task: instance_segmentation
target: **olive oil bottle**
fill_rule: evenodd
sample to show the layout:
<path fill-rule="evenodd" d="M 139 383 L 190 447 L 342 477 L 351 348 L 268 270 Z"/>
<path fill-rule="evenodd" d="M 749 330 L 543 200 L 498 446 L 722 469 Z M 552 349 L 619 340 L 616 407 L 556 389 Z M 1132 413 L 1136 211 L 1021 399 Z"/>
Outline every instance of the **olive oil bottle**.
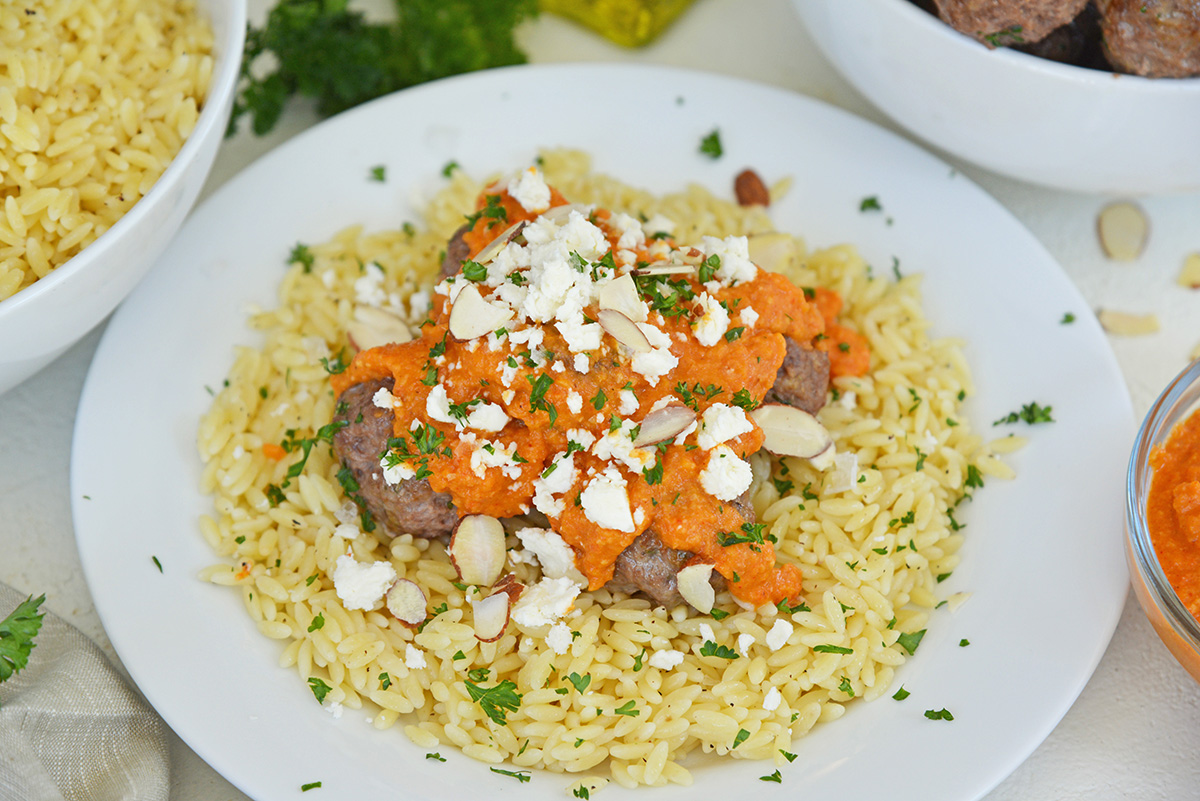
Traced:
<path fill-rule="evenodd" d="M 540 0 L 540 5 L 543 10 L 559 14 L 593 29 L 616 43 L 628 47 L 640 47 L 654 40 L 693 0 Z"/>

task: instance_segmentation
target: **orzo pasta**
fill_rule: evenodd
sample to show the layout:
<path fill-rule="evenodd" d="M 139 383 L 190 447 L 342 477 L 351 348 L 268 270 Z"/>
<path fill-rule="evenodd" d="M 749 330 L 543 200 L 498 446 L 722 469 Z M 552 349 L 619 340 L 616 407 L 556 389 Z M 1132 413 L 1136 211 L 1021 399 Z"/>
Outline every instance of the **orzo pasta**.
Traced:
<path fill-rule="evenodd" d="M 941 600 L 938 582 L 957 567 L 962 539 L 955 509 L 986 476 L 1007 476 L 1010 470 L 969 426 L 960 405 L 973 388 L 959 342 L 928 337 L 916 274 L 894 281 L 873 275 L 851 246 L 808 253 L 800 240 L 788 238 L 780 268 L 796 286 L 835 290 L 845 302 L 839 320 L 868 342 L 872 359 L 865 375 L 837 377 L 819 417 L 840 454 L 831 469 L 817 470 L 807 458 L 752 455 L 751 502 L 778 562 L 799 572 L 800 594 L 752 608 L 721 588 L 710 615 L 680 604 L 672 608 L 604 588 L 578 594 L 571 610 L 555 625 L 513 617 L 494 642 L 477 638 L 479 589 L 461 583 L 443 541 L 373 530 L 352 501 L 325 428 L 338 412 L 327 369 L 345 359 L 348 329 L 361 305 L 386 308 L 417 330 L 425 320 L 444 248 L 484 186 L 458 170 L 429 206 L 422 225 L 375 233 L 349 228 L 325 243 L 299 248 L 281 287 L 278 308 L 252 314 L 264 345 L 238 351 L 226 385 L 202 421 L 197 442 L 205 465 L 202 489 L 214 496 L 215 513 L 200 522 L 204 537 L 223 560 L 202 572 L 207 581 L 237 587 L 261 633 L 281 641 L 281 664 L 294 667 L 325 705 L 366 710 L 375 729 L 399 727 L 422 749 L 452 744 L 481 762 L 580 774 L 594 786 L 610 779 L 626 786 L 691 783 L 690 763 L 701 753 L 784 762 L 815 724 L 839 719 L 850 701 L 883 696 Z M 569 199 L 643 219 L 671 219 L 676 242 L 772 232 L 773 225 L 761 207 L 743 208 L 696 187 L 661 198 L 592 172 L 586 155 L 552 150 L 538 160 L 548 182 Z M 353 609 L 333 577 L 348 562 L 358 566 L 382 563 L 423 591 L 429 617 L 417 628 L 402 623 L 385 608 Z M 506 571 L 528 588 L 539 584 L 543 568 L 510 530 Z"/>

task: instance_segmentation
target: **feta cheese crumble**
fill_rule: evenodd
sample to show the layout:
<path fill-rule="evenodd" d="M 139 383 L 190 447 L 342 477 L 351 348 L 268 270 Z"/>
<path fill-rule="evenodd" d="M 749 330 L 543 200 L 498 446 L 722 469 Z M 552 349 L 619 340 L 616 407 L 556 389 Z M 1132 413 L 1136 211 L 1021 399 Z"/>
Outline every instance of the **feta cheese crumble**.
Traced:
<path fill-rule="evenodd" d="M 352 554 L 348 553 L 338 557 L 333 574 L 335 590 L 347 610 L 371 610 L 378 607 L 387 591 L 397 579 L 396 571 L 389 562 L 377 561 L 370 563 L 358 563 Z"/>
<path fill-rule="evenodd" d="M 752 468 L 748 462 L 740 458 L 727 445 L 719 445 L 710 451 L 710 455 L 707 465 L 700 475 L 700 483 L 704 490 L 720 500 L 731 501 L 739 496 L 749 488 L 753 478 Z"/>
<path fill-rule="evenodd" d="M 573 603 L 581 588 L 569 578 L 544 578 L 535 584 L 526 588 L 511 612 L 511 619 L 519 625 L 528 628 L 535 628 L 554 624 L 569 613 L 573 607 Z"/>
<path fill-rule="evenodd" d="M 777 619 L 766 635 L 765 642 L 772 652 L 777 651 L 785 645 L 794 631 L 794 625 L 786 620 Z"/>
<path fill-rule="evenodd" d="M 590 481 L 580 495 L 581 503 L 585 516 L 599 527 L 630 533 L 636 530 L 628 499 L 626 481 L 617 468 L 611 466 Z"/>
<path fill-rule="evenodd" d="M 649 666 L 664 671 L 671 670 L 681 664 L 685 658 L 685 654 L 677 650 L 671 649 L 659 650 L 650 655 L 648 662 Z"/>

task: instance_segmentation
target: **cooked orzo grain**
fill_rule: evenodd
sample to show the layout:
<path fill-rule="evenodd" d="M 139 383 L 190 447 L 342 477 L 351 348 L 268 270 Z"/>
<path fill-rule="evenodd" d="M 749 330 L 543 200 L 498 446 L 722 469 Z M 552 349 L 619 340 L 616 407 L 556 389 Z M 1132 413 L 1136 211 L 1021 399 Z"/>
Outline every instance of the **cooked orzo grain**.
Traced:
<path fill-rule="evenodd" d="M 194 127 L 209 86 L 213 66 L 211 25 L 197 11 L 193 0 L 24 0 L 0 3 L 0 233 L 0 301 L 35 282 L 71 258 L 108 229 L 152 188 Z"/>
<path fill-rule="evenodd" d="M 422 322 L 442 249 L 483 187 L 459 170 L 430 206 L 422 228 L 369 233 L 353 227 L 316 246 L 285 275 L 277 309 L 255 313 L 250 324 L 263 333 L 263 347 L 240 349 L 224 388 L 201 423 L 197 444 L 204 462 L 203 489 L 214 496 L 216 514 L 201 520 L 201 531 L 222 562 L 203 570 L 204 580 L 237 587 L 263 635 L 281 640 L 281 662 L 318 689 L 328 688 L 324 703 L 367 709 L 376 729 L 399 727 L 422 749 L 450 743 L 481 762 L 580 774 L 593 786 L 610 779 L 627 786 L 692 782 L 688 766 L 701 752 L 783 762 L 813 725 L 839 719 L 849 702 L 883 695 L 939 600 L 938 581 L 956 568 L 962 538 L 953 507 L 986 477 L 1011 473 L 961 416 L 960 403 L 973 389 L 959 342 L 929 339 L 916 274 L 895 282 L 873 276 L 851 246 L 807 253 L 799 240 L 783 268 L 798 285 L 832 287 L 846 300 L 841 320 L 868 337 L 874 356 L 867 376 L 835 379 L 831 400 L 819 414 L 841 453 L 836 469 L 818 473 L 805 459 L 754 457 L 753 505 L 776 545 L 777 560 L 797 565 L 805 578 L 801 604 L 745 609 L 720 592 L 715 616 L 701 616 L 683 605 L 671 610 L 603 589 L 579 596 L 562 641 L 512 620 L 499 641 L 479 642 L 472 624 L 472 588 L 460 586 L 443 544 L 405 534 L 391 540 L 364 529 L 359 512 L 339 488 L 338 465 L 320 428 L 333 418 L 335 403 L 325 370 L 347 346 L 345 330 L 358 304 L 388 307 L 414 325 Z M 595 173 L 580 152 L 554 151 L 542 155 L 546 179 L 569 199 L 649 218 L 659 213 L 676 222 L 676 241 L 771 231 L 763 210 L 742 208 L 696 187 L 661 199 Z M 384 561 L 425 591 L 430 617 L 419 630 L 408 629 L 385 611 L 348 611 L 333 587 L 334 563 L 349 550 L 358 562 Z M 540 579 L 540 570 L 511 535 L 509 569 L 527 586 Z"/>

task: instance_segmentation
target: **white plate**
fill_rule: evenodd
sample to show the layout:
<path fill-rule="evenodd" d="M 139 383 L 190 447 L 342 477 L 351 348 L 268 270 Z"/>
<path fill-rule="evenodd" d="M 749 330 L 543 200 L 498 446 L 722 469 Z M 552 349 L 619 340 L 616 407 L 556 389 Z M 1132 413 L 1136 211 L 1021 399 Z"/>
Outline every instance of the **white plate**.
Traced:
<path fill-rule="evenodd" d="M 193 445 L 198 421 L 233 361 L 232 345 L 257 342 L 243 322 L 248 301 L 271 306 L 292 244 L 323 240 L 348 223 L 396 227 L 442 184 L 441 168 L 452 159 L 478 176 L 525 166 L 541 146 L 576 146 L 594 153 L 596 167 L 662 194 L 695 181 L 729 194 L 733 175 L 749 164 L 769 181 L 793 175 L 795 188 L 771 210 L 777 224 L 819 246 L 851 240 L 885 280 L 896 256 L 902 271 L 924 271 L 927 309 L 938 335 L 964 336 L 979 390 L 968 414 L 985 435 L 992 420 L 1031 401 L 1052 405 L 1056 422 L 1028 430 L 1033 442 L 1012 459 L 1021 474 L 1011 484 L 992 480 L 966 511 L 964 562 L 944 586 L 975 593 L 957 613 L 936 612 L 918 653 L 897 675 L 911 697 L 854 704 L 844 718 L 794 743 L 800 758 L 782 769 L 783 784 L 759 782 L 774 764 L 732 761 L 698 770 L 705 797 L 853 797 L 961 801 L 983 795 L 1015 768 L 1049 733 L 1085 685 L 1107 644 L 1124 602 L 1127 577 L 1121 550 L 1122 474 L 1135 423 L 1128 397 L 1108 344 L 1085 303 L 1049 255 L 1003 208 L 953 169 L 894 135 L 815 101 L 778 90 L 709 75 L 657 68 L 578 65 L 516 68 L 456 78 L 381 99 L 316 127 L 265 157 L 220 190 L 193 215 L 159 265 L 111 321 L 93 363 L 79 408 L 71 469 L 78 550 L 105 630 L 140 689 L 176 732 L 223 775 L 259 801 L 296 798 L 303 783 L 322 781 L 322 798 L 478 799 L 487 793 L 558 800 L 570 778 L 541 772 L 522 785 L 443 746 L 448 763 L 434 762 L 398 731 L 376 732 L 355 712 L 336 720 L 318 705 L 293 670 L 277 668 L 279 645 L 258 635 L 234 592 L 197 581 L 197 571 L 214 560 L 195 524 L 211 503 L 197 491 L 200 464 Z M 725 156 L 713 161 L 698 153 L 699 141 L 719 127 Z M 696 789 L 677 787 L 636 793 L 664 801 L 695 798 Z M 924 710 L 946 708 L 953 722 L 926 720 Z M 858 211 L 866 196 L 878 197 L 883 213 Z M 386 165 L 386 183 L 367 180 L 372 166 Z M 604 799 L 630 795 L 610 785 Z"/>

